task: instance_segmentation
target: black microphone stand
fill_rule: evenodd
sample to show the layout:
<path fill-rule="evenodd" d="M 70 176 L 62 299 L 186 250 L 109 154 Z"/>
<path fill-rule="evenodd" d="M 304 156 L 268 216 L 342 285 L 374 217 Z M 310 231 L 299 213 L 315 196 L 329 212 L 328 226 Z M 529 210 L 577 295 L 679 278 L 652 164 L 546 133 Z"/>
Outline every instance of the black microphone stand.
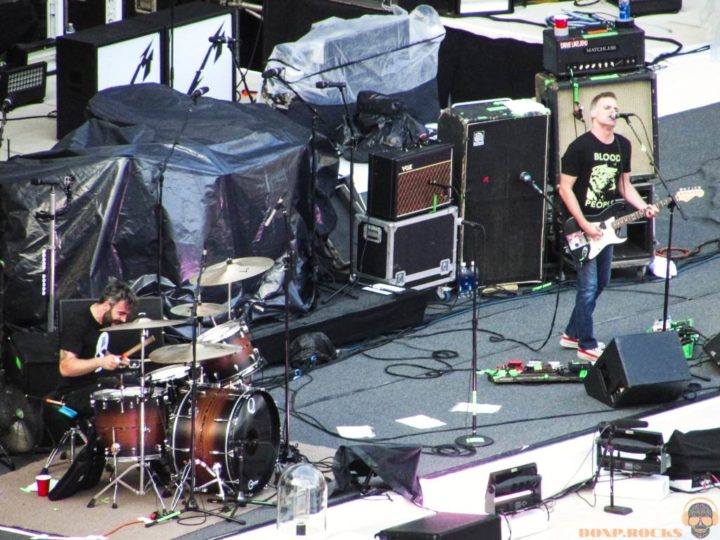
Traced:
<path fill-rule="evenodd" d="M 616 426 L 611 423 L 608 427 L 608 437 L 605 443 L 605 452 L 608 452 L 610 456 L 610 462 L 609 466 L 610 470 L 610 504 L 604 507 L 604 511 L 607 513 L 611 513 L 621 515 L 626 515 L 632 512 L 632 508 L 621 506 L 616 506 L 614 499 L 614 482 L 615 460 L 615 451 L 612 446 L 612 440 L 615 434 Z"/>
<path fill-rule="evenodd" d="M 478 265 L 473 266 L 473 274 L 474 284 L 472 298 L 472 350 L 471 365 L 472 419 L 471 434 L 457 437 L 455 442 L 458 446 L 475 448 L 488 446 L 494 443 L 493 439 L 489 437 L 477 434 L 477 344 L 478 322 L 478 290 L 479 280 Z M 471 227 L 474 231 L 477 229 L 483 230 L 482 225 L 465 220 L 461 220 L 461 225 Z M 473 250 L 475 245 L 473 241 Z"/>
<path fill-rule="evenodd" d="M 314 285 L 317 281 L 317 264 L 314 247 L 316 232 L 315 201 L 315 192 L 317 184 L 318 169 L 317 148 L 316 140 L 317 134 L 317 124 L 322 118 L 318 110 L 309 103 L 295 90 L 291 84 L 277 73 L 276 70 L 269 70 L 262 74 L 265 79 L 275 78 L 287 88 L 308 110 L 312 115 L 311 126 L 310 148 L 311 152 L 311 185 L 308 191 L 310 200 L 308 202 L 307 216 L 310 221 L 310 240 L 308 248 L 311 267 L 311 279 Z M 268 75 L 265 73 L 273 73 Z"/>
<path fill-rule="evenodd" d="M 345 91 L 344 83 L 336 86 L 340 92 L 344 108 L 344 112 L 345 122 L 350 134 L 350 165 L 349 174 L 346 180 L 349 190 L 349 194 L 348 259 L 349 263 L 347 281 L 344 285 L 329 295 L 322 303 L 325 304 L 329 302 L 336 296 L 342 293 L 354 299 L 358 299 L 351 292 L 357 281 L 357 275 L 355 271 L 354 241 L 355 233 L 354 229 L 355 225 L 354 215 L 355 207 L 354 161 L 354 154 L 356 142 L 356 136 L 351 119 Z M 324 88 L 321 82 L 317 82 L 317 88 Z"/>
<path fill-rule="evenodd" d="M 285 272 L 283 284 L 284 297 L 284 416 L 281 440 L 278 457 L 278 464 L 297 463 L 299 459 L 298 449 L 290 444 L 290 394 L 289 390 L 290 376 L 290 330 L 289 326 L 290 312 L 289 296 L 290 292 L 290 285 L 293 281 L 295 276 L 295 266 L 296 262 L 293 247 L 293 238 L 288 209 L 282 200 L 277 203 L 282 213 L 287 245 L 285 261 Z"/>
<path fill-rule="evenodd" d="M 240 74 L 241 82 L 250 102 L 255 104 L 256 100 L 249 88 L 246 76 L 246 71 L 244 72 L 241 65 L 239 56 L 240 54 L 240 40 L 231 37 L 227 37 L 226 42 L 229 50 L 230 50 L 235 70 Z"/>
<path fill-rule="evenodd" d="M 674 218 L 674 212 L 677 207 L 683 220 L 688 220 L 687 216 L 667 184 L 655 163 L 652 151 L 648 155 L 649 163 L 666 191 L 671 201 L 668 205 L 670 211 L 668 229 L 668 236 L 666 252 L 666 265 L 664 283 L 664 288 L 662 330 L 664 332 L 668 330 L 669 302 L 671 260 L 672 250 L 672 242 Z M 623 118 L 637 140 L 642 146 L 642 141 L 630 121 L 629 116 L 623 116 Z"/>

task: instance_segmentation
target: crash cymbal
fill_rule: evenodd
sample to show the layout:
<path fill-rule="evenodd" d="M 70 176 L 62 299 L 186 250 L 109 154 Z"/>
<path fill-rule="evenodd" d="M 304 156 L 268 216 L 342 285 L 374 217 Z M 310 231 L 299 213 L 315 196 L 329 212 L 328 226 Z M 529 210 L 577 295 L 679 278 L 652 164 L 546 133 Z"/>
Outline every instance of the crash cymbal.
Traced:
<path fill-rule="evenodd" d="M 150 354 L 150 361 L 163 364 L 177 364 L 188 363 L 192 361 L 193 354 L 192 349 L 192 343 L 187 344 L 169 345 L 157 349 Z M 231 355 L 238 352 L 242 351 L 243 347 L 239 346 L 216 343 L 196 343 L 196 360 L 199 362 Z"/>
<path fill-rule="evenodd" d="M 199 303 L 197 307 L 197 317 L 211 317 L 223 313 L 225 309 L 223 305 L 212 303 Z M 182 304 L 171 308 L 170 312 L 175 315 L 186 318 L 192 315 L 193 303 L 188 304 Z"/>
<path fill-rule="evenodd" d="M 226 261 L 212 265 L 206 268 L 202 275 L 200 284 L 204 286 L 223 285 L 251 278 L 263 273 L 272 267 L 274 260 L 264 257 L 246 257 L 242 258 L 230 259 Z M 196 282 L 197 276 L 191 281 Z"/>
<path fill-rule="evenodd" d="M 131 322 L 113 325 L 103 328 L 102 331 L 138 330 L 157 328 L 182 324 L 185 321 L 175 320 L 155 320 L 145 317 L 141 317 Z"/>

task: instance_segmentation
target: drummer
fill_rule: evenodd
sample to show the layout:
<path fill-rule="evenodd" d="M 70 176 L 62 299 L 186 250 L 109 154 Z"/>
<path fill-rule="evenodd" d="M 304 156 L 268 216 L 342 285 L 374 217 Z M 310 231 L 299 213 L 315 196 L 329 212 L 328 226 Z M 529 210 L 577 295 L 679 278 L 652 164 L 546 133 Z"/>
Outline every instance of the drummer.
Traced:
<path fill-rule="evenodd" d="M 135 294 L 128 285 L 111 277 L 97 302 L 90 304 L 77 315 L 71 319 L 63 321 L 60 334 L 59 369 L 61 380 L 58 388 L 48 397 L 54 401 L 62 402 L 67 407 L 76 411 L 81 419 L 91 418 L 93 414 L 91 399 L 92 393 L 100 388 L 109 387 L 117 387 L 119 379 L 116 370 L 125 367 L 129 364 L 128 360 L 110 352 L 110 333 L 101 331 L 103 327 L 125 323 L 137 302 Z M 60 419 L 52 407 L 45 407 L 51 414 L 46 414 L 46 423 L 55 439 L 55 435 L 62 435 L 70 422 L 65 422 L 66 426 L 57 426 Z"/>

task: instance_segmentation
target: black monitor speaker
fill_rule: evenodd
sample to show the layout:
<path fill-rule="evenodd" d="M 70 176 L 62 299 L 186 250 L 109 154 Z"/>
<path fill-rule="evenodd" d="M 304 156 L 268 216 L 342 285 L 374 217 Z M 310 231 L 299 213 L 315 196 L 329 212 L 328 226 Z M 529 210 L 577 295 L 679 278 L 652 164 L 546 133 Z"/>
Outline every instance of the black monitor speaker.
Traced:
<path fill-rule="evenodd" d="M 595 364 L 591 367 L 585 380 L 585 389 L 590 396 L 614 408 L 619 408 L 638 405 L 669 402 L 679 397 L 687 386 L 690 376 L 679 337 L 676 332 L 657 332 L 619 336 L 613 339 Z"/>

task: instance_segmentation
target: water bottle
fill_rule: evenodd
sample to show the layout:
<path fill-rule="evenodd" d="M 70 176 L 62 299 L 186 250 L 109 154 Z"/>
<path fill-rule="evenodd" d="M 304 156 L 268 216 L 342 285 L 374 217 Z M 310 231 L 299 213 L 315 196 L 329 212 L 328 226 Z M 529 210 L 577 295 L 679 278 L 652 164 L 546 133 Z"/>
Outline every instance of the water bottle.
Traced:
<path fill-rule="evenodd" d="M 477 281 L 477 277 L 475 265 L 475 261 L 471 261 L 470 269 L 469 269 L 468 273 L 469 295 L 476 289 L 478 284 Z"/>
<path fill-rule="evenodd" d="M 458 297 L 464 297 L 468 296 L 470 289 L 470 275 L 466 264 L 463 260 L 460 264 L 460 268 L 459 273 L 457 278 L 458 286 Z"/>
<path fill-rule="evenodd" d="M 619 16 L 619 21 L 628 21 L 632 19 L 631 12 L 631 0 L 618 0 Z"/>

